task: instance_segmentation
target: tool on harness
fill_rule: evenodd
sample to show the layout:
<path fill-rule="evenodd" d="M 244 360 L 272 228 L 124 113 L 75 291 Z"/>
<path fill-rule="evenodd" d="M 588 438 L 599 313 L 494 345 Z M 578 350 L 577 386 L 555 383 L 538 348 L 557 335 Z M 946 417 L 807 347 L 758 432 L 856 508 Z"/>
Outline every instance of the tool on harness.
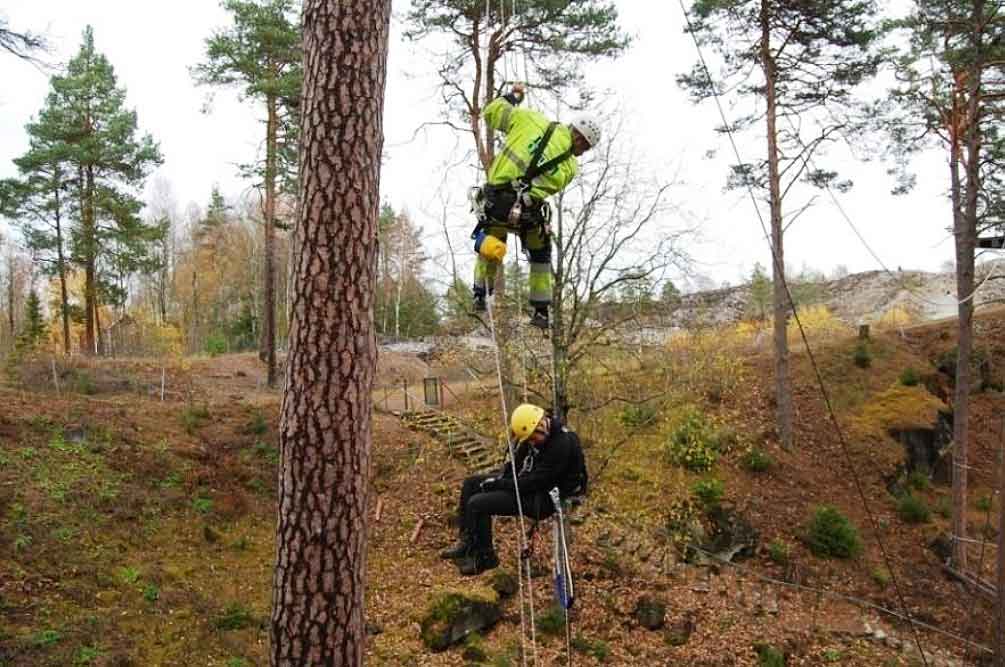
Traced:
<path fill-rule="evenodd" d="M 552 170 L 573 156 L 571 148 L 541 165 L 540 161 L 558 123 L 553 121 L 546 129 L 535 149 L 528 169 L 522 176 L 508 183 L 499 185 L 487 184 L 480 188 L 472 188 L 469 198 L 478 217 L 478 222 L 470 237 L 475 240 L 486 227 L 503 225 L 518 235 L 529 226 L 539 226 L 543 237 L 550 236 L 550 207 L 546 202 L 535 199 L 529 193 L 534 179 Z"/>
<path fill-rule="evenodd" d="M 474 250 L 487 261 L 495 263 L 502 263 L 507 251 L 506 243 L 481 229 L 474 238 Z"/>

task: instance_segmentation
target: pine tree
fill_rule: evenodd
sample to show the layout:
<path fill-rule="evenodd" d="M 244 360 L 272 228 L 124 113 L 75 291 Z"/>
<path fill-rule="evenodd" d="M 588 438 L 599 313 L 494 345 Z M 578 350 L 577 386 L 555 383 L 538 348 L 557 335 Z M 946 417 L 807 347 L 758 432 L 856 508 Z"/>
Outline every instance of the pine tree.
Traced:
<path fill-rule="evenodd" d="M 193 75 L 199 84 L 218 86 L 241 85 L 243 96 L 263 104 L 265 112 L 265 164 L 246 169 L 261 177 L 264 186 L 265 242 L 263 349 L 268 369 L 268 386 L 275 386 L 276 377 L 275 248 L 277 189 L 295 176 L 298 108 L 303 76 L 300 25 L 296 14 L 300 4 L 294 0 L 225 0 L 223 7 L 232 14 L 234 23 L 230 28 L 217 32 L 206 41 L 206 61 L 192 69 Z"/>
<path fill-rule="evenodd" d="M 681 294 L 679 289 L 672 281 L 668 279 L 664 283 L 661 289 L 660 296 L 660 300 L 662 304 L 666 309 L 671 310 L 676 309 L 681 304 Z"/>
<path fill-rule="evenodd" d="M 941 2 L 915 2 L 911 14 L 895 25 L 906 32 L 908 46 L 896 60 L 898 85 L 891 94 L 891 115 L 881 119 L 891 133 L 890 150 L 904 165 L 911 153 L 939 144 L 948 152 L 948 186 L 952 207 L 958 306 L 958 347 L 953 406 L 953 495 L 952 534 L 960 538 L 953 543 L 953 562 L 958 568 L 966 569 L 968 447 L 975 278 L 975 249 L 979 233 L 992 229 L 998 235 L 1005 226 L 1005 183 L 1002 176 L 1005 165 L 1005 137 L 1000 130 L 1005 116 L 1005 29 L 1001 19 L 1001 3 L 984 0 L 948 0 Z M 907 192 L 913 185 L 913 177 L 903 168 L 899 192 Z"/>
<path fill-rule="evenodd" d="M 767 147 L 766 158 L 757 162 L 733 165 L 728 187 L 748 187 L 766 195 L 770 208 L 770 229 L 773 257 L 775 370 L 777 427 L 784 448 L 792 448 L 792 408 L 788 374 L 787 320 L 791 305 L 786 292 L 783 234 L 786 225 L 782 200 L 799 191 L 791 188 L 801 181 L 817 187 L 850 187 L 850 183 L 838 183 L 836 173 L 814 167 L 812 160 L 822 147 L 842 136 L 855 136 L 856 118 L 847 112 L 855 108 L 851 92 L 876 73 L 882 58 L 875 47 L 878 35 L 874 25 L 877 9 L 874 0 L 695 0 L 691 6 L 689 31 L 701 46 L 711 46 L 721 58 L 720 81 L 712 81 L 700 61 L 690 74 L 679 77 L 678 81 L 698 102 L 710 98 L 719 90 L 732 92 L 750 105 L 750 112 L 738 119 L 730 119 L 732 130 L 743 130 L 763 122 Z M 788 225 L 807 206 L 798 206 Z"/>
<path fill-rule="evenodd" d="M 755 265 L 750 278 L 750 306 L 754 317 L 761 321 L 766 321 L 768 310 L 772 303 L 772 283 L 770 278 L 766 275 L 764 267 L 758 262 Z"/>
<path fill-rule="evenodd" d="M 58 109 L 53 108 L 51 96 L 36 122 L 28 123 L 29 151 L 14 161 L 20 173 L 20 179 L 10 179 L 0 182 L 0 213 L 16 221 L 26 246 L 46 275 L 58 277 L 60 289 L 60 305 L 64 354 L 70 355 L 69 304 L 67 273 L 69 268 L 68 243 L 71 202 L 74 180 L 71 175 L 67 158 L 68 148 L 61 135 L 62 127 Z"/>
<path fill-rule="evenodd" d="M 21 354 L 33 352 L 44 339 L 48 332 L 48 328 L 42 310 L 41 302 L 36 290 L 32 289 L 29 293 L 25 305 L 25 315 L 21 331 L 18 340 L 18 349 Z"/>
<path fill-rule="evenodd" d="M 617 57 L 631 42 L 618 27 L 618 13 L 614 3 L 603 0 L 528 0 L 517 3 L 487 3 L 482 0 L 412 0 L 412 7 L 406 19 L 409 27 L 405 37 L 415 40 L 434 34 L 445 34 L 453 43 L 438 71 L 444 96 L 461 126 L 469 128 L 483 169 L 487 172 L 494 157 L 493 132 L 481 120 L 481 109 L 501 93 L 506 86 L 523 77 L 524 72 L 510 72 L 510 80 L 504 80 L 508 69 L 517 70 L 515 56 L 524 55 L 528 70 L 530 89 L 550 94 L 561 100 L 569 91 L 581 88 L 583 81 L 582 64 L 596 59 Z"/>
<path fill-rule="evenodd" d="M 281 457 L 278 496 L 277 553 L 272 600 L 270 666 L 275 667 L 361 666 L 365 656 L 364 601 L 368 497 L 372 434 L 371 397 L 376 364 L 376 344 L 372 312 L 376 274 L 380 160 L 383 143 L 383 107 L 391 0 L 307 0 L 304 12 L 305 63 L 302 154 L 302 197 L 293 258 L 293 301 L 286 386 L 279 431 Z M 332 141 L 332 137 L 352 134 L 354 141 Z"/>
<path fill-rule="evenodd" d="M 71 236 L 72 259 L 83 269 L 85 276 L 85 352 L 93 352 L 101 335 L 98 309 L 102 297 L 121 303 L 122 284 L 126 275 L 143 267 L 150 259 L 150 253 L 160 234 L 160 227 L 143 223 L 138 215 L 143 205 L 138 195 L 150 170 L 161 163 L 160 151 L 150 135 L 138 136 L 137 115 L 125 108 L 125 91 L 117 86 L 114 70 L 106 57 L 95 50 L 93 29 L 86 27 L 80 50 L 67 66 L 66 73 L 50 80 L 51 91 L 47 104 L 53 113 L 52 139 L 61 143 L 67 171 L 74 179 L 73 205 L 78 223 Z"/>

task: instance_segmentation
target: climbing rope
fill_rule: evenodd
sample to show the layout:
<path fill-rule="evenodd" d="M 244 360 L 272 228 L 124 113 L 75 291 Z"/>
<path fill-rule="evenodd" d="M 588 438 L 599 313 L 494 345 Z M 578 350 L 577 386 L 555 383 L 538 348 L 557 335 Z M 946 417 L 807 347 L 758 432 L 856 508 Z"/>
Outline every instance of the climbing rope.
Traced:
<path fill-rule="evenodd" d="M 515 452 L 512 439 L 509 435 L 508 411 L 503 378 L 501 354 L 494 317 L 494 297 L 488 297 L 486 301 L 489 321 L 496 361 L 498 386 L 499 386 L 503 425 L 508 447 L 510 464 L 513 477 L 519 524 L 518 563 L 521 628 L 521 664 L 526 665 L 526 653 L 524 642 L 527 632 L 527 624 L 524 614 L 524 563 L 526 563 L 527 591 L 530 633 L 535 666 L 537 663 L 536 627 L 534 610 L 533 587 L 529 559 L 522 558 L 526 550 L 526 529 L 515 459 Z"/>

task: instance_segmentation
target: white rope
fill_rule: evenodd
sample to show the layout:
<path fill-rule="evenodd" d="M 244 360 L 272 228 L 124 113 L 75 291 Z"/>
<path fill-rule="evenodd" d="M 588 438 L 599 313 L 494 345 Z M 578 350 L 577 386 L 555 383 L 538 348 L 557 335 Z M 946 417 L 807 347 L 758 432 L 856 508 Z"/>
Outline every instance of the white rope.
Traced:
<path fill-rule="evenodd" d="M 494 318 L 494 295 L 486 299 L 490 328 L 494 345 L 504 430 L 506 436 L 513 479 L 519 520 L 518 564 L 521 623 L 521 663 L 526 666 L 526 652 L 523 646 L 527 624 L 524 617 L 523 564 L 523 555 L 526 549 L 526 536 L 524 515 L 519 485 L 512 439 L 509 435 L 508 411 L 502 371 L 501 355 Z M 531 640 L 535 665 L 537 665 L 536 631 L 533 595 L 533 584 L 531 576 L 529 559 L 527 559 L 527 587 L 528 591 Z"/>

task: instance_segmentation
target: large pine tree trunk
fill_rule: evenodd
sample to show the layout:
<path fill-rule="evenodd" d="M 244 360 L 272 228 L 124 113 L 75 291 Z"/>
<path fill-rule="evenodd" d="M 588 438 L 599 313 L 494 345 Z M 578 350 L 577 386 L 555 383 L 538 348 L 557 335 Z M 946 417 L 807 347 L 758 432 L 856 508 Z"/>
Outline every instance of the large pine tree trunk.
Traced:
<path fill-rule="evenodd" d="M 981 188 L 980 169 L 981 121 L 981 78 L 984 65 L 983 58 L 984 0 L 973 0 L 972 45 L 974 60 L 968 64 L 965 90 L 957 90 L 954 106 L 954 123 L 950 160 L 957 274 L 958 320 L 958 350 L 953 409 L 954 413 L 953 456 L 953 505 L 952 520 L 954 537 L 952 560 L 961 571 L 967 568 L 966 536 L 968 443 L 969 439 L 969 400 L 971 389 L 971 362 L 973 347 L 973 325 L 975 278 L 975 253 L 979 196 Z M 966 189 L 961 188 L 960 157 L 965 137 L 965 166 Z M 965 128 L 965 136 L 960 136 L 960 128 Z"/>
<path fill-rule="evenodd" d="M 294 258 L 294 298 L 280 430 L 281 453 L 276 563 L 271 624 L 271 666 L 361 666 L 364 653 L 364 587 L 371 432 L 371 392 L 376 363 L 376 343 L 373 320 L 383 103 L 391 0 L 307 0 L 304 9 L 304 81 L 300 167 L 302 210 Z"/>
<path fill-rule="evenodd" d="M 96 227 L 94 203 L 94 185 L 93 170 L 89 166 L 83 170 L 84 179 L 82 203 L 82 243 L 84 255 L 85 273 L 85 341 L 85 354 L 92 355 L 97 352 L 95 326 L 96 292 Z"/>
<path fill-rule="evenodd" d="M 57 247 L 57 265 L 60 287 L 60 298 L 64 353 L 67 357 L 71 354 L 70 340 L 68 290 L 66 272 L 66 259 L 64 255 L 61 221 L 59 213 L 58 193 L 57 195 L 56 213 L 55 224 Z"/>
<path fill-rule="evenodd" d="M 268 111 L 266 149 L 265 190 L 265 233 L 264 318 L 263 326 L 265 360 L 267 365 L 267 383 L 270 388 L 276 385 L 276 355 L 275 250 L 276 175 L 278 114 L 276 97 L 268 97 L 267 102 Z"/>
<path fill-rule="evenodd" d="M 792 406 L 788 375 L 789 355 L 787 340 L 787 324 L 790 304 L 785 284 L 785 273 L 779 163 L 776 120 L 777 104 L 775 82 L 775 65 L 770 48 L 770 30 L 767 5 L 762 2 L 761 24 L 762 30 L 761 53 L 766 82 L 768 159 L 771 218 L 771 234 L 773 250 L 774 329 L 776 419 L 778 433 L 783 449 L 788 450 L 792 448 Z"/>

